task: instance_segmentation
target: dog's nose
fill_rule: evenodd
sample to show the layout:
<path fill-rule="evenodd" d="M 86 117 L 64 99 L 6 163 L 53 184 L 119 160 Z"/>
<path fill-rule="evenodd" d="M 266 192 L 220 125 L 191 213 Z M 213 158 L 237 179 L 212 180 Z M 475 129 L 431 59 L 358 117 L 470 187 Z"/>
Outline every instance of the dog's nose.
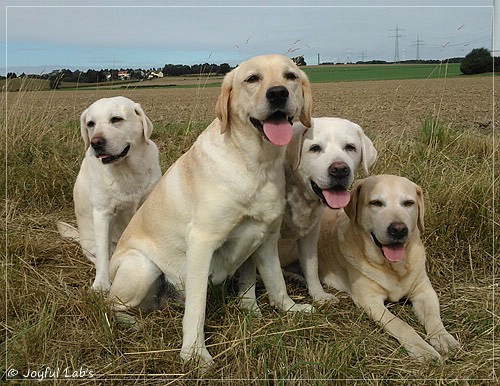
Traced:
<path fill-rule="evenodd" d="M 397 239 L 402 239 L 408 236 L 408 229 L 407 227 L 404 223 L 400 222 L 394 222 L 389 225 L 388 229 L 388 233 L 392 238 Z"/>
<path fill-rule="evenodd" d="M 289 92 L 287 88 L 283 86 L 275 86 L 270 88 L 269 88 L 266 93 L 266 97 L 271 104 L 273 106 L 277 107 L 281 106 L 287 101 L 289 94 Z"/>
<path fill-rule="evenodd" d="M 344 162 L 334 162 L 329 166 L 328 171 L 329 175 L 334 178 L 337 179 L 341 179 L 346 178 L 348 177 L 350 173 L 350 169 L 348 165 Z"/>
<path fill-rule="evenodd" d="M 91 139 L 91 145 L 94 150 L 101 150 L 105 147 L 106 143 L 106 139 L 104 137 L 98 136 L 96 136 Z"/>

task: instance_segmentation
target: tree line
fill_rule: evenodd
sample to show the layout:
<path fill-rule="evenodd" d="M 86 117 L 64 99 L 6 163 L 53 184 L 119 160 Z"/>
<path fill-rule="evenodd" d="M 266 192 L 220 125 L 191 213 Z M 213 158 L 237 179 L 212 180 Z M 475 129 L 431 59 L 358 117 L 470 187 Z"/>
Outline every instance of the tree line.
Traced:
<path fill-rule="evenodd" d="M 23 73 L 18 75 L 14 72 L 7 73 L 6 78 L 11 79 L 22 77 L 26 77 L 34 79 L 41 79 L 48 80 L 51 88 L 59 88 L 62 82 L 79 83 L 99 83 L 120 80 L 119 74 L 127 73 L 127 79 L 134 81 L 152 79 L 151 73 L 157 74 L 161 72 L 163 76 L 209 75 L 224 75 L 232 69 L 228 63 L 214 64 L 205 63 L 203 64 L 188 65 L 176 64 L 165 64 L 163 68 L 137 69 L 128 68 L 112 69 L 104 69 L 98 70 L 90 69 L 86 71 L 74 70 L 66 69 L 56 70 L 46 74 L 27 74 Z"/>

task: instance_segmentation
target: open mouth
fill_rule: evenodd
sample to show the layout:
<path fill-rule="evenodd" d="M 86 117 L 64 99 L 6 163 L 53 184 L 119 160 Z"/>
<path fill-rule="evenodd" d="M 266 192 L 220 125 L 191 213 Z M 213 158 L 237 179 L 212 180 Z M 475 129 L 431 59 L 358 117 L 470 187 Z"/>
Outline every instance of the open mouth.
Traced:
<path fill-rule="evenodd" d="M 250 117 L 251 122 L 263 135 L 266 139 L 275 145 L 280 146 L 287 145 L 291 140 L 293 132 L 292 124 L 293 120 L 293 117 L 288 117 L 283 111 L 277 111 L 262 122 L 254 118 Z"/>
<path fill-rule="evenodd" d="M 343 208 L 348 205 L 350 199 L 350 195 L 349 191 L 342 186 L 338 185 L 328 189 L 321 189 L 315 182 L 311 180 L 311 186 L 313 190 L 323 203 L 324 203 L 333 209 L 338 209 Z"/>
<path fill-rule="evenodd" d="M 121 153 L 117 155 L 111 155 L 103 153 L 96 154 L 97 158 L 101 159 L 102 163 L 105 164 L 109 164 L 115 162 L 124 157 L 127 155 L 130 149 L 130 145 L 127 145 Z"/>
<path fill-rule="evenodd" d="M 400 261 L 405 258 L 406 252 L 405 245 L 402 243 L 395 243 L 384 245 L 379 241 L 373 233 L 371 233 L 372 238 L 379 249 L 380 248 L 382 253 L 387 260 L 391 262 L 396 262 Z"/>

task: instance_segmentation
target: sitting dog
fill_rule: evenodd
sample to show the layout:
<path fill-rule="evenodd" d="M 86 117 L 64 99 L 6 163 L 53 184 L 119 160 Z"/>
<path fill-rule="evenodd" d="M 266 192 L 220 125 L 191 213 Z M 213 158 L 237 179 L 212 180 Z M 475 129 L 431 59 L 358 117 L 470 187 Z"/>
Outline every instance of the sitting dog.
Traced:
<path fill-rule="evenodd" d="M 297 243 L 299 253 L 298 257 L 310 294 L 314 301 L 324 301 L 333 300 L 333 295 L 326 293 L 320 283 L 318 273 L 317 243 L 322 215 L 325 208 L 340 209 L 348 204 L 350 197 L 349 190 L 360 167 L 367 177 L 370 168 L 377 159 L 377 151 L 360 126 L 346 119 L 325 117 L 313 119 L 313 126 L 309 129 L 299 123 L 295 124 L 296 131 L 292 143 L 288 146 L 285 170 L 287 185 L 287 204 L 281 230 L 280 266 L 284 267 L 291 263 L 282 246 L 291 240 Z"/>
<path fill-rule="evenodd" d="M 257 56 L 244 62 L 225 76 L 216 106 L 216 118 L 197 139 L 189 151 L 180 157 L 167 171 L 148 198 L 134 216 L 121 237 L 111 261 L 110 272 L 112 283 L 110 298 L 119 317 L 132 322 L 126 312 L 129 308 L 154 303 L 159 290 L 158 283 L 165 280 L 185 294 L 181 359 L 197 361 L 204 368 L 214 362 L 205 345 L 204 328 L 208 282 L 218 284 L 234 273 L 243 262 L 250 258 L 255 261 L 268 291 L 270 303 L 285 311 L 312 311 L 312 306 L 305 304 L 296 304 L 288 295 L 279 263 L 277 244 L 282 217 L 285 206 L 285 187 L 284 164 L 286 148 L 292 137 L 292 120 L 297 118 L 306 126 L 310 126 L 311 101 L 310 86 L 306 75 L 290 59 L 280 55 Z"/>
<path fill-rule="evenodd" d="M 386 331 L 397 339 L 410 354 L 420 359 L 442 359 L 437 350 L 445 353 L 459 347 L 457 340 L 447 332 L 441 320 L 438 297 L 431 284 L 425 269 L 425 249 L 419 236 L 424 227 L 424 212 L 423 193 L 421 188 L 406 178 L 390 175 L 376 175 L 356 182 L 351 193 L 351 200 L 344 210 L 327 210 L 322 220 L 318 248 L 320 280 L 326 285 L 349 293 L 356 305 L 360 307 L 375 321 L 381 324 Z M 416 315 L 425 328 L 430 345 L 420 337 L 415 330 L 388 310 L 384 305 L 385 301 L 395 302 L 407 297 L 411 302 Z"/>
<path fill-rule="evenodd" d="M 146 115 L 140 105 L 127 98 L 119 96 L 111 98 L 103 98 L 90 105 L 81 115 L 81 134 L 84 141 L 86 152 L 73 189 L 74 206 L 78 229 L 73 228 L 67 224 L 59 222 L 58 228 L 61 235 L 80 241 L 85 257 L 95 263 L 96 273 L 92 288 L 98 291 L 106 291 L 110 288 L 109 269 L 109 260 L 122 233 L 136 211 L 151 191 L 161 176 L 157 145 L 149 139 L 153 129 L 152 123 Z"/>
<path fill-rule="evenodd" d="M 305 277 L 309 293 L 314 301 L 322 302 L 336 300 L 333 295 L 325 292 L 320 282 L 318 274 L 317 243 L 322 215 L 325 208 L 342 208 L 349 202 L 350 196 L 348 190 L 352 184 L 358 169 L 362 168 L 365 175 L 376 160 L 377 154 L 372 142 L 365 134 L 360 126 L 346 119 L 331 117 L 313 118 L 311 128 L 306 127 L 298 122 L 294 124 L 294 132 L 292 140 L 287 149 L 285 168 L 286 184 L 286 207 L 281 230 L 281 238 L 279 242 L 280 265 L 286 267 L 298 259 Z M 257 311 L 255 300 L 255 290 L 252 286 L 255 281 L 255 271 L 250 260 L 240 270 L 240 293 L 242 306 Z M 298 248 L 298 254 L 288 253 L 289 247 Z"/>

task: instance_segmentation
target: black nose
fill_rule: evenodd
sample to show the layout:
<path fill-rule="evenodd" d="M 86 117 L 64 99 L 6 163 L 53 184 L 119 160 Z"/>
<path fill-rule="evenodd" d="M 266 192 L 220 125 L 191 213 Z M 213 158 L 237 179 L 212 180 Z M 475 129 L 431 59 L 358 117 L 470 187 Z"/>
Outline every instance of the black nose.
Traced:
<path fill-rule="evenodd" d="M 330 176 L 336 179 L 342 179 L 347 178 L 350 174 L 350 169 L 348 165 L 344 162 L 333 162 L 328 169 L 328 172 Z"/>
<path fill-rule="evenodd" d="M 283 86 L 276 86 L 268 89 L 266 93 L 266 97 L 271 104 L 272 106 L 277 107 L 284 105 L 284 104 L 287 100 L 289 95 L 289 92 L 287 88 Z"/>
<path fill-rule="evenodd" d="M 404 223 L 400 222 L 394 222 L 389 225 L 388 230 L 387 230 L 389 235 L 394 239 L 402 239 L 408 236 L 408 229 L 406 225 Z"/>
<path fill-rule="evenodd" d="M 103 150 L 105 147 L 106 143 L 106 139 L 100 136 L 96 136 L 91 139 L 91 145 L 94 150 Z"/>

